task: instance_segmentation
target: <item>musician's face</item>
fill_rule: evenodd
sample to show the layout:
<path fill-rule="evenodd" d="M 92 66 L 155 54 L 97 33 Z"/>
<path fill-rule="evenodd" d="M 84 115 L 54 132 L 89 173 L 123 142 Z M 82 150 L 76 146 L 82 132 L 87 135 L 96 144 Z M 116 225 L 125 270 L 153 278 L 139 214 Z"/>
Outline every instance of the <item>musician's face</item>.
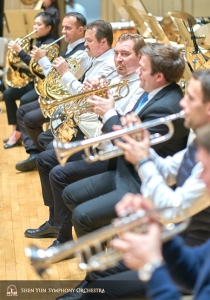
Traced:
<path fill-rule="evenodd" d="M 152 71 L 151 66 L 151 62 L 149 56 L 145 55 L 142 55 L 139 62 L 139 67 L 136 72 L 139 75 L 140 79 L 140 87 L 146 91 L 146 92 L 150 92 L 159 87 L 158 83 L 158 79 L 159 73 L 152 75 L 151 76 Z"/>
<path fill-rule="evenodd" d="M 51 26 L 46 26 L 41 16 L 37 17 L 36 17 L 34 21 L 34 30 L 36 30 L 36 37 L 40 37 L 45 36 L 48 34 L 49 34 L 50 30 L 51 30 Z"/>
<path fill-rule="evenodd" d="M 62 34 L 65 35 L 65 41 L 68 43 L 72 43 L 83 37 L 84 33 L 84 29 L 82 26 L 78 26 L 76 17 L 72 16 L 68 17 L 65 17 L 62 22 Z"/>
<path fill-rule="evenodd" d="M 188 85 L 186 94 L 182 100 L 180 101 L 180 105 L 184 111 L 185 113 L 185 127 L 195 129 L 205 125 L 206 124 L 210 121 L 210 102 L 203 102 L 203 97 L 204 97 L 202 89 L 202 86 L 200 81 L 193 78 L 191 78 Z"/>
<path fill-rule="evenodd" d="M 209 192 L 210 192 L 210 153 L 209 153 L 202 147 L 200 147 L 198 148 L 197 159 L 202 162 L 203 166 L 203 170 L 200 175 L 200 178 L 204 181 Z"/>
<path fill-rule="evenodd" d="M 91 57 L 96 58 L 102 55 L 107 49 L 106 47 L 107 43 L 105 38 L 104 38 L 99 42 L 96 37 L 95 35 L 96 33 L 96 28 L 94 28 L 86 30 L 85 35 L 85 46 L 88 52 L 88 55 Z"/>
<path fill-rule="evenodd" d="M 115 64 L 117 68 L 118 74 L 123 75 L 121 76 L 125 77 L 135 72 L 139 63 L 140 55 L 139 53 L 137 56 L 133 48 L 134 44 L 135 43 L 131 40 L 125 40 L 127 41 L 123 41 L 117 42 L 117 43 L 114 50 L 114 56 Z"/>

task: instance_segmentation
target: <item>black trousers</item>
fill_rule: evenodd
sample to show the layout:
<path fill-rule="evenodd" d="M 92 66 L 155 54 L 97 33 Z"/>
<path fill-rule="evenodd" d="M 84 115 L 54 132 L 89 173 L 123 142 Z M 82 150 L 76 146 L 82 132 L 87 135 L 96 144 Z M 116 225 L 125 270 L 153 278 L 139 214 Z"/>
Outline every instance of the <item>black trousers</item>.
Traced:
<path fill-rule="evenodd" d="M 38 100 L 21 106 L 17 111 L 17 119 L 20 130 L 22 134 L 22 139 L 27 153 L 31 153 L 29 152 L 33 150 L 36 150 L 40 152 L 44 150 L 43 149 L 40 145 L 39 146 L 38 139 L 39 134 L 43 132 L 42 125 L 47 122 L 49 122 L 49 119 L 44 117 L 41 111 L 40 106 Z"/>
<path fill-rule="evenodd" d="M 47 129 L 47 130 L 42 132 L 38 137 L 38 142 L 40 146 L 41 146 L 43 150 L 49 150 L 54 148 L 53 145 L 53 141 L 54 137 L 51 131 L 51 129 Z"/>
<path fill-rule="evenodd" d="M 70 232 L 72 225 L 71 221 L 71 217 L 72 213 L 66 206 L 62 198 L 62 193 L 65 187 L 77 181 L 92 175 L 107 171 L 108 162 L 96 162 L 92 164 L 89 164 L 82 160 L 81 159 L 82 152 L 78 152 L 69 158 L 68 161 L 64 167 L 60 165 L 57 159 L 54 149 L 42 152 L 38 155 L 37 160 L 37 167 L 39 174 L 41 183 L 43 199 L 45 205 L 50 207 L 54 207 L 54 219 L 56 227 L 65 229 L 68 228 Z M 80 189 L 84 189 L 83 188 L 80 184 Z"/>
<path fill-rule="evenodd" d="M 95 295 L 92 293 L 84 293 L 82 298 L 82 300 L 103 299 L 131 299 L 134 297 L 144 297 L 146 293 L 147 284 L 139 280 L 137 272 L 127 268 L 121 260 L 115 267 L 102 271 L 98 271 L 92 272 L 87 275 L 85 279 L 89 282 L 85 287 L 85 288 L 89 289 L 93 288 L 104 289 L 105 293 L 98 293 Z M 96 295 L 96 298 L 92 297 Z"/>
<path fill-rule="evenodd" d="M 63 199 L 68 208 L 73 212 L 72 221 L 76 234 L 78 237 L 82 236 L 99 228 L 110 223 L 112 219 L 116 217 L 115 208 L 114 210 L 115 205 L 118 201 L 116 186 L 115 175 L 116 177 L 116 171 L 109 171 L 93 176 L 72 184 L 66 187 L 63 192 Z"/>
<path fill-rule="evenodd" d="M 20 106 L 30 102 L 35 101 L 38 97 L 38 96 L 33 87 L 33 82 L 29 83 L 29 84 L 22 88 L 10 88 L 6 89 L 3 93 L 3 98 L 5 102 L 7 112 L 8 124 L 11 125 L 16 125 L 17 123 L 16 112 L 18 107 L 16 101 L 16 100 L 20 100 Z"/>

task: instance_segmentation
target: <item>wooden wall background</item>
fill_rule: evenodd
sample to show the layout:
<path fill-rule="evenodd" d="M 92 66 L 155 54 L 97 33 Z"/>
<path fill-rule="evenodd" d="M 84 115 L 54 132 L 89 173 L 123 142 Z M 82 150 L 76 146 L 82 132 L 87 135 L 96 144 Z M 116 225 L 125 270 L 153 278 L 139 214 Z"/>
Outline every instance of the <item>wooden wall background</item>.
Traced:
<path fill-rule="evenodd" d="M 196 17 L 210 16 L 210 11 L 209 0 L 142 0 L 142 2 L 145 6 L 148 11 L 149 12 L 156 16 L 163 16 L 169 11 L 184 11 L 189 13 Z M 121 20 L 121 16 L 119 14 L 112 1 L 113 0 L 98 0 L 101 4 L 101 19 L 111 22 L 117 22 Z M 34 6 L 27 6 L 22 4 L 20 0 L 5 0 L 5 10 L 14 9 L 30 9 Z M 59 0 L 58 2 L 61 14 L 64 14 L 64 0 Z M 7 36 L 6 30 L 4 36 Z M 123 1 L 126 3 L 126 0 Z"/>

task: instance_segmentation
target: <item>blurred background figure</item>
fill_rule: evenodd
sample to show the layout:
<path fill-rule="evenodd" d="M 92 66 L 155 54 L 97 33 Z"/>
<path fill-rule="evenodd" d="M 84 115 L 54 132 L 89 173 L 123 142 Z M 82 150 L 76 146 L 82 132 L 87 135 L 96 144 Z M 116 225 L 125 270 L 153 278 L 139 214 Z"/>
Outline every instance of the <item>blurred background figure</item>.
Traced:
<path fill-rule="evenodd" d="M 54 26 L 52 30 L 51 35 L 55 40 L 59 38 L 58 27 L 60 20 L 60 16 L 58 7 L 57 0 L 44 0 L 42 6 L 45 11 L 46 12 L 51 14 L 54 18 Z"/>
<path fill-rule="evenodd" d="M 73 12 L 78 12 L 82 14 L 86 19 L 87 17 L 85 8 L 80 4 L 75 2 L 77 1 L 73 0 L 67 0 L 66 3 L 66 13 Z"/>

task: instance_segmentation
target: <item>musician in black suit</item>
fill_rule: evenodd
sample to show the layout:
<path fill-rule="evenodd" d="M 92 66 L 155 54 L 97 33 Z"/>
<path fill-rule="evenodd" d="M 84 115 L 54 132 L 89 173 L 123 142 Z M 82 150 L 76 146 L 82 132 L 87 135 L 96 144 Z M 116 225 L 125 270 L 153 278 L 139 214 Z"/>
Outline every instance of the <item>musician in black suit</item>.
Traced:
<path fill-rule="evenodd" d="M 116 170 L 107 172 L 87 178 L 72 184 L 66 187 L 63 193 L 63 197 L 64 201 L 70 210 L 74 211 L 72 220 L 77 236 L 79 237 L 100 227 L 109 223 L 116 215 L 114 208 L 115 204 L 128 192 L 139 193 L 140 181 L 139 177 L 132 164 L 131 166 L 122 156 L 117 159 L 117 166 Z M 182 55 L 179 51 L 168 45 L 162 44 L 151 44 L 142 48 L 141 53 L 140 66 L 138 70 L 141 82 L 140 86 L 146 91 L 139 100 L 134 108 L 134 112 L 139 116 L 142 122 L 153 120 L 159 117 L 163 117 L 180 111 L 181 109 L 179 102 L 182 97 L 182 91 L 177 83 L 180 79 L 183 73 L 184 67 L 184 61 Z M 183 119 L 179 119 L 174 122 L 175 128 L 174 134 L 172 138 L 166 142 L 155 145 L 154 148 L 159 155 L 163 157 L 173 154 L 185 148 L 189 131 L 183 127 Z M 103 132 L 111 132 L 113 124 L 120 124 L 120 116 L 113 112 L 113 116 L 106 121 L 102 129 Z M 154 128 L 148 128 L 151 133 L 157 132 L 164 135 L 168 130 L 165 124 Z M 101 111 L 97 104 L 104 100 L 97 96 L 93 96 L 96 103 L 95 113 L 100 113 Z M 144 99 L 148 92 L 148 100 Z"/>
<path fill-rule="evenodd" d="M 3 94 L 3 98 L 5 102 L 7 113 L 8 120 L 8 124 L 13 126 L 12 133 L 9 138 L 8 138 L 3 141 L 7 144 L 3 148 L 8 149 L 21 144 L 21 133 L 18 126 L 16 114 L 17 108 L 16 100 L 20 99 L 20 106 L 21 106 L 36 100 L 38 96 L 34 88 L 34 82 L 32 81 L 21 87 L 11 87 L 5 90 Z M 36 15 L 34 20 L 34 24 L 33 28 L 36 30 L 36 46 L 39 47 L 44 44 L 51 44 L 54 40 L 52 37 L 51 32 L 54 26 L 54 21 L 53 16 L 45 12 L 41 12 Z M 25 63 L 28 67 L 29 66 L 31 59 L 30 55 L 24 49 L 24 45 L 19 44 L 18 41 L 10 41 L 8 48 L 16 52 L 21 61 Z M 23 70 L 22 68 L 15 70 L 20 72 L 20 74 L 25 72 L 23 66 Z M 14 74 L 13 76 L 15 80 L 16 79 Z M 30 72 L 26 70 L 27 73 Z M 32 74 L 29 76 L 32 77 Z M 16 83 L 18 83 L 18 79 Z"/>
<path fill-rule="evenodd" d="M 29 156 L 26 160 L 21 161 L 16 164 L 16 169 L 22 172 L 34 170 L 36 167 L 36 158 L 38 154 L 44 150 L 38 143 L 38 136 L 43 132 L 42 125 L 45 123 L 49 122 L 50 119 L 43 116 L 38 100 L 32 103 L 22 106 L 17 112 L 17 118 L 25 148 Z M 59 58 L 64 57 L 62 58 L 75 57 L 81 55 L 77 59 L 80 66 L 78 70 L 76 71 L 75 75 L 79 80 L 89 67 L 91 62 L 90 59 L 85 51 L 84 40 L 84 28 L 86 24 L 86 20 L 82 14 L 76 13 L 70 13 L 66 14 L 62 22 L 62 34 L 65 34 L 64 40 L 68 43 L 66 52 L 59 54 Z M 46 51 L 34 47 L 32 52 L 32 56 L 38 61 L 42 68 L 46 77 L 52 68 L 50 62 L 46 56 Z M 53 138 L 52 133 L 49 139 L 52 140 Z"/>
<path fill-rule="evenodd" d="M 131 164 L 127 163 L 122 156 L 117 159 L 117 170 L 104 173 L 72 184 L 65 188 L 63 195 L 64 200 L 67 206 L 73 211 L 73 225 L 75 226 L 76 234 L 80 236 L 110 222 L 112 218 L 116 217 L 114 206 L 127 192 L 139 193 L 140 181 L 137 173 Z M 149 121 L 159 117 L 166 116 L 180 111 L 179 102 L 183 96 L 179 86 L 176 83 L 182 75 L 183 69 L 183 59 L 178 51 L 167 45 L 161 44 L 153 44 L 145 47 L 141 50 L 140 68 L 137 70 L 141 80 L 141 87 L 149 93 L 147 101 L 144 93 L 137 103 L 133 110 L 136 112 L 143 122 Z M 174 123 L 175 129 L 173 138 L 161 144 L 154 146 L 158 154 L 164 157 L 185 148 L 188 135 L 188 130 L 184 129 L 182 120 L 178 120 Z M 102 280 L 106 281 L 106 276 L 113 274 L 112 280 L 128 280 L 127 284 L 134 294 L 138 295 L 141 288 L 136 283 L 136 279 L 135 274 L 131 273 L 132 277 L 126 277 L 126 273 L 123 273 L 124 267 L 120 265 L 113 269 L 113 273 L 109 273 L 110 269 L 104 271 L 104 275 Z M 110 111 L 108 116 L 112 115 L 104 124 L 103 131 L 106 132 L 112 131 L 113 124 L 120 124 L 120 116 Z M 96 279 L 103 275 L 99 272 L 93 272 L 84 279 L 78 287 L 84 287 L 89 286 L 87 281 Z M 90 101 L 93 105 L 95 99 L 95 112 L 103 116 L 103 112 L 100 103 L 104 101 L 95 95 Z M 74 293 L 68 293 L 58 298 L 59 300 L 68 299 L 82 299 L 84 295 L 76 290 Z M 161 125 L 155 128 L 149 128 L 150 132 L 158 132 L 164 135 L 167 131 L 167 127 Z M 77 206 L 77 200 L 84 200 L 85 203 Z M 133 113 L 126 117 L 134 118 Z M 111 285 L 114 291 L 116 285 Z M 117 295 L 113 290 L 112 295 Z M 138 112 L 139 102 L 141 105 Z M 106 113 L 103 118 L 106 119 Z"/>

